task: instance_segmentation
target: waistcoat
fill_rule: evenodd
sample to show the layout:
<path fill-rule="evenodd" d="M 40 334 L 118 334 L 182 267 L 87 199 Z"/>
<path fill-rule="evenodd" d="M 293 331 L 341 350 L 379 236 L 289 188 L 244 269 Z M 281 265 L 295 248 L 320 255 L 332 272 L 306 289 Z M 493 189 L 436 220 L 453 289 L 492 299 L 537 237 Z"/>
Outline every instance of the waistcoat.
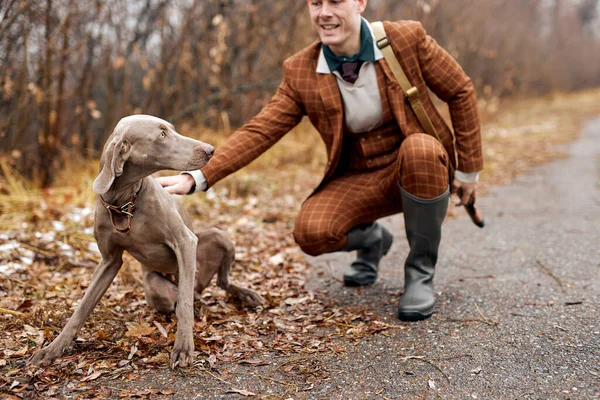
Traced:
<path fill-rule="evenodd" d="M 342 155 L 338 169 L 339 172 L 348 171 L 355 171 L 380 168 L 389 165 L 397 159 L 399 148 L 404 138 L 391 111 L 388 98 L 386 79 L 384 72 L 377 61 L 375 65 L 377 77 L 377 82 L 380 94 L 382 110 L 382 120 L 379 125 L 367 132 L 359 133 L 351 133 L 344 124 L 343 146 Z"/>

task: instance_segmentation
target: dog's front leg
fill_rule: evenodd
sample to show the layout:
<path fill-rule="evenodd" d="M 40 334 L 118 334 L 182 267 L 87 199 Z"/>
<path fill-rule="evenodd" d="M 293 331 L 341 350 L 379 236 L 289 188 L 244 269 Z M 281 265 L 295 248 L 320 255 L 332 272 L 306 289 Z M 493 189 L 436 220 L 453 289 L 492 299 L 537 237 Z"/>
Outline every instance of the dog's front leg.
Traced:
<path fill-rule="evenodd" d="M 34 364 L 49 364 L 54 360 L 62 355 L 64 349 L 70 345 L 76 336 L 86 320 L 105 292 L 117 274 L 122 264 L 122 251 L 116 251 L 115 253 L 102 260 L 95 270 L 90 284 L 84 296 L 66 325 L 60 334 L 51 344 L 35 353 L 31 360 Z"/>
<path fill-rule="evenodd" d="M 196 250 L 198 239 L 191 231 L 186 230 L 179 241 L 172 246 L 177 258 L 178 264 L 178 290 L 176 311 L 177 323 L 176 339 L 173 350 L 170 357 L 170 362 L 171 368 L 180 367 L 187 367 L 191 365 L 193 361 L 194 342 L 193 341 L 193 326 L 194 316 L 193 312 L 194 290 L 194 283 L 196 264 Z"/>

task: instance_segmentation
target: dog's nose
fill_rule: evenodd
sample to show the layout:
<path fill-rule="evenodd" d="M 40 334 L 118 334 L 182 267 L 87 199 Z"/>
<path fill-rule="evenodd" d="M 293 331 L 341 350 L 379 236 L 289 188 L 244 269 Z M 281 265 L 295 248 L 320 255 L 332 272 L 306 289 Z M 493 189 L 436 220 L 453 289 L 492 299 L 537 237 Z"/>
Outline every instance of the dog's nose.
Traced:
<path fill-rule="evenodd" d="M 213 146 L 209 145 L 208 145 L 205 150 L 205 151 L 209 158 L 211 158 L 213 156 L 215 149 Z"/>

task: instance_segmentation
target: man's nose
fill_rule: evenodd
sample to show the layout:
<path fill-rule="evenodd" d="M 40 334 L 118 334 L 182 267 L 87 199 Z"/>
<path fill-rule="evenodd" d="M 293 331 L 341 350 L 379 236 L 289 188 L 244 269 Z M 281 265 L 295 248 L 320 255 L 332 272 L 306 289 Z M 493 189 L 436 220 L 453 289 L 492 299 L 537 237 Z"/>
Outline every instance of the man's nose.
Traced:
<path fill-rule="evenodd" d="M 332 17 L 331 6 L 328 1 L 323 1 L 321 9 L 321 17 L 325 16 L 326 17 Z"/>

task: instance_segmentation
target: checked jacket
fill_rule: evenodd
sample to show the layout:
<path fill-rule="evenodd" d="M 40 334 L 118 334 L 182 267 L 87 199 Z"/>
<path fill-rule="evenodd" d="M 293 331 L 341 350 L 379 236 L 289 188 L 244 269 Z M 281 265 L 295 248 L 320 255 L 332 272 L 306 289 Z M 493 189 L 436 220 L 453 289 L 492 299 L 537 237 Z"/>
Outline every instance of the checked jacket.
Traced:
<path fill-rule="evenodd" d="M 395 122 L 401 141 L 380 132 L 369 132 L 360 137 L 361 154 L 368 158 L 365 164 L 377 167 L 360 171 L 344 170 L 346 165 L 341 158 L 345 128 L 342 99 L 335 74 L 316 73 L 317 64 L 321 50 L 321 42 L 317 41 L 284 61 L 283 79 L 275 94 L 261 112 L 233 134 L 202 170 L 209 187 L 257 158 L 300 122 L 305 114 L 320 134 L 326 147 L 328 160 L 321 183 L 303 204 L 295 222 L 294 239 L 304 252 L 314 256 L 342 249 L 347 240 L 347 234 L 352 228 L 403 211 L 398 181 L 406 188 L 402 172 L 398 168 L 407 153 L 416 147 L 430 149 L 444 163 L 458 161 L 454 168 L 466 173 L 481 171 L 483 164 L 476 95 L 471 81 L 457 62 L 428 35 L 420 23 L 412 21 L 383 22 L 384 28 L 396 56 L 411 83 L 418 89 L 422 104 L 440 136 L 442 146 L 433 138 L 425 134 L 385 59 L 378 60 L 376 66 L 377 76 L 385 123 Z M 432 103 L 427 88 L 448 104 L 453 130 L 449 128 Z M 446 174 L 442 171 L 434 177 L 426 174 L 419 182 L 426 185 Z M 389 164 L 389 154 L 397 154 L 397 162 Z"/>
<path fill-rule="evenodd" d="M 327 149 L 328 161 L 321 186 L 332 177 L 340 158 L 344 125 L 342 98 L 334 74 L 317 74 L 316 69 L 322 42 L 317 41 L 284 61 L 283 79 L 275 94 L 261 112 L 233 134 L 217 151 L 209 163 L 202 169 L 209 187 L 254 160 L 274 144 L 302 120 L 305 114 L 320 134 Z M 436 129 L 451 160 L 457 155 L 458 163 L 454 168 L 464 172 L 476 172 L 483 168 L 480 131 L 475 92 L 471 81 L 457 62 L 427 34 L 419 22 L 411 21 L 384 22 L 384 27 L 394 52 L 411 83 L 417 87 L 424 107 Z M 399 127 L 399 134 L 406 136 L 416 133 L 424 132 L 385 60 L 377 61 L 385 73 L 389 103 L 393 116 Z M 427 88 L 448 104 L 453 130 L 448 127 L 430 99 Z M 375 142 L 368 146 L 378 146 Z"/>

